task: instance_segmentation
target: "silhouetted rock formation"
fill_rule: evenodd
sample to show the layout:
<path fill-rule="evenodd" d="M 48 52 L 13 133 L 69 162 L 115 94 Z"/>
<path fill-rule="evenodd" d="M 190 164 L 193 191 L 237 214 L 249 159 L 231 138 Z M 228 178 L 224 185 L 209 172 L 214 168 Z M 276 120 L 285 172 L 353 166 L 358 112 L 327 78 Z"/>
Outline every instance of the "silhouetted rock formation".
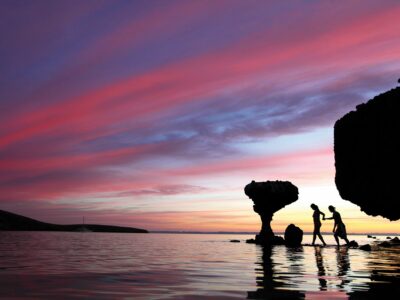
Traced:
<path fill-rule="evenodd" d="M 273 237 L 268 240 L 268 244 L 273 245 L 285 245 L 285 241 L 283 237 L 274 235 Z M 258 235 L 256 235 L 256 239 L 248 239 L 247 238 L 246 243 L 253 244 L 267 244 L 266 240 L 262 238 Z"/>
<path fill-rule="evenodd" d="M 298 227 L 293 224 L 290 224 L 286 229 L 284 234 L 285 244 L 290 247 L 296 247 L 301 246 L 301 244 L 303 236 L 303 231 Z"/>
<path fill-rule="evenodd" d="M 298 188 L 288 181 L 274 181 L 258 182 L 252 181 L 250 184 L 246 185 L 244 191 L 247 196 L 253 200 L 254 203 L 253 210 L 261 216 L 262 226 L 260 233 L 256 237 L 255 241 L 259 244 L 276 244 L 284 240 L 278 240 L 273 233 L 270 223 L 272 220 L 273 214 L 281 209 L 285 206 L 294 202 L 298 199 Z"/>
<path fill-rule="evenodd" d="M 400 244 L 400 240 L 396 237 L 394 238 L 389 241 L 384 241 L 378 244 L 378 246 L 387 248 L 390 247 L 398 247 Z"/>
<path fill-rule="evenodd" d="M 337 121 L 334 128 L 334 142 L 336 173 L 336 185 L 341 197 L 357 205 L 366 213 L 373 216 L 380 215 L 391 220 L 396 220 L 400 219 L 400 213 L 397 189 L 399 183 L 400 153 L 400 86 L 376 97 L 365 104 L 358 105 L 355 111 L 350 112 Z"/>
<path fill-rule="evenodd" d="M 0 230 L 19 231 L 65 231 L 82 232 L 86 231 L 91 232 L 108 232 L 131 233 L 148 233 L 147 230 L 129 227 L 114 226 L 106 225 L 84 224 L 61 225 L 42 222 L 26 217 L 16 214 L 5 211 L 0 210 Z"/>
<path fill-rule="evenodd" d="M 391 239 L 391 242 L 394 244 L 400 244 L 400 239 L 398 237 L 394 237 L 396 238 Z"/>
<path fill-rule="evenodd" d="M 350 248 L 358 248 L 359 247 L 358 243 L 354 240 L 352 240 L 352 242 L 351 240 L 347 246 Z"/>
<path fill-rule="evenodd" d="M 368 244 L 366 244 L 359 247 L 360 250 L 368 251 L 371 251 L 372 249 L 370 245 Z"/>
<path fill-rule="evenodd" d="M 392 244 L 386 241 L 383 242 L 378 244 L 378 246 L 388 248 L 386 247 L 391 247 L 392 245 Z"/>

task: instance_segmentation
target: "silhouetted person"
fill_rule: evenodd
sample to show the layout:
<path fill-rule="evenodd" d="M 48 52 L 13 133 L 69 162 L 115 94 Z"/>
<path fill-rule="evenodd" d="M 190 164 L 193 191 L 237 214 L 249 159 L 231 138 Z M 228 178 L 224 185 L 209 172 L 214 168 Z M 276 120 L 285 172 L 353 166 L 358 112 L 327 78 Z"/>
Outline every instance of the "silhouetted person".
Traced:
<path fill-rule="evenodd" d="M 337 209 L 333 206 L 331 204 L 328 208 L 331 213 L 332 211 L 332 217 L 328 218 L 324 218 L 324 220 L 329 220 L 333 219 L 334 221 L 334 226 L 333 228 L 334 236 L 338 246 L 339 246 L 339 237 L 345 240 L 348 246 L 349 242 L 347 238 L 346 228 L 345 225 L 342 220 L 340 214 L 335 210 Z"/>
<path fill-rule="evenodd" d="M 322 242 L 325 247 L 326 245 L 326 244 L 320 232 L 321 225 L 320 216 L 321 214 L 325 219 L 325 214 L 319 210 L 318 206 L 314 204 L 311 204 L 311 208 L 314 210 L 313 217 L 314 226 L 313 237 L 312 245 L 315 245 L 315 242 L 317 235 Z"/>

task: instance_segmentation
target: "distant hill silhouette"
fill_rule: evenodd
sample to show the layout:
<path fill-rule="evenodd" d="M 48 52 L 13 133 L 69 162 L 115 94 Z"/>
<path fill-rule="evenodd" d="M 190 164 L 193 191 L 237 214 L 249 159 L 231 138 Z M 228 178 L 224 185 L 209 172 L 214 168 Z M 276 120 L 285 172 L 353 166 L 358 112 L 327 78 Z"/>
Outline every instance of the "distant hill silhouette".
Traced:
<path fill-rule="evenodd" d="M 334 144 L 336 175 L 336 185 L 341 197 L 359 206 L 366 214 L 374 216 L 380 215 L 391 220 L 400 220 L 400 205 L 398 192 L 400 164 L 400 86 L 375 97 L 366 103 L 358 105 L 355 111 L 351 111 L 336 122 L 334 129 Z"/>
<path fill-rule="evenodd" d="M 106 225 L 84 224 L 61 225 L 42 222 L 23 216 L 6 211 L 0 210 L 0 230 L 21 231 L 60 231 L 79 232 L 83 232 L 87 231 L 92 232 L 108 232 L 131 233 L 148 233 L 147 230 L 129 227 L 114 226 Z"/>

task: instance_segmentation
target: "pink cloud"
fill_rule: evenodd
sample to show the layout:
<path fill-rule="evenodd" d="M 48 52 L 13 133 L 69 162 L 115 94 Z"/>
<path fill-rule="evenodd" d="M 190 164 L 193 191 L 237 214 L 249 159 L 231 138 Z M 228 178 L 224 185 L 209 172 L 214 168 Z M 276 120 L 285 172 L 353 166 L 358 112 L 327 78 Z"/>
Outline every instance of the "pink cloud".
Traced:
<path fill-rule="evenodd" d="M 30 95 L 27 108 L 16 108 L 5 117 L 0 127 L 0 185 L 2 189 L 1 199 L 45 202 L 67 196 L 78 198 L 94 193 L 110 193 L 117 196 L 172 195 L 208 192 L 190 181 L 199 179 L 212 181 L 214 177 L 253 179 L 290 179 L 306 182 L 333 179 L 333 161 L 332 144 L 320 149 L 299 151 L 295 149 L 279 155 L 247 156 L 245 152 L 228 152 L 230 144 L 242 138 L 272 137 L 327 125 L 354 101 L 358 101 L 357 83 L 363 81 L 364 87 L 377 82 L 380 70 L 388 71 L 398 59 L 400 48 L 398 36 L 400 7 L 368 9 L 351 5 L 345 12 L 326 3 L 318 3 L 307 20 L 296 10 L 287 13 L 293 30 L 281 27 L 280 23 L 267 28 L 262 26 L 252 34 L 243 35 L 224 44 L 184 55 L 179 59 L 166 60 L 149 68 L 123 73 L 128 75 L 111 74 L 104 84 L 89 84 L 79 74 L 85 70 L 134 49 L 159 36 L 173 34 L 187 25 L 207 23 L 207 18 L 211 12 L 214 18 L 225 15 L 225 5 L 201 2 L 185 2 L 161 10 L 157 8 L 137 19 L 127 22 L 90 42 L 73 56 L 78 62 L 59 71 Z M 179 212 L 143 213 L 136 214 L 137 220 L 151 227 L 151 220 L 167 224 L 165 228 L 178 228 L 189 225 L 189 217 Z M 207 211 L 202 213 L 190 212 L 200 224 L 197 228 L 208 228 L 222 226 L 215 222 L 210 225 L 202 222 L 211 215 L 223 219 L 231 216 L 215 215 Z M 67 14 L 56 29 L 90 13 L 86 8 L 76 16 Z M 372 78 L 361 78 L 356 74 L 363 74 L 366 69 L 377 70 Z M 257 122 L 251 118 L 264 118 L 272 123 Z M 157 163 L 159 158 L 169 159 L 169 164 Z M 34 31 L 32 38 L 47 39 Z M 323 104 L 311 99 L 325 96 Z M 118 217 L 111 212 L 104 219 Z M 196 109 L 203 110 L 203 114 L 196 114 Z M 249 111 L 254 115 L 244 116 Z M 269 113 L 258 113 L 263 109 Z M 241 224 L 247 224 L 244 218 Z M 97 145 L 99 139 L 103 144 Z"/>
<path fill-rule="evenodd" d="M 305 167 L 310 168 L 310 163 L 313 164 L 313 162 L 322 163 L 323 165 L 327 165 L 332 162 L 333 154 L 333 149 L 329 148 L 322 148 L 324 149 L 310 150 L 296 151 L 284 154 L 268 156 L 264 156 L 245 158 L 237 158 L 233 160 L 228 160 L 216 162 L 211 162 L 208 164 L 196 165 L 192 167 L 186 167 L 174 170 L 168 170 L 168 173 L 180 176 L 211 176 L 214 174 L 230 174 L 233 172 L 245 172 L 250 174 L 256 170 L 263 169 L 266 173 L 270 169 L 285 170 L 281 173 L 287 172 L 289 168 L 294 167 L 299 168 L 298 171 Z"/>
<path fill-rule="evenodd" d="M 57 129 L 59 130 L 89 132 L 98 126 L 104 126 L 125 118 L 141 118 L 186 102 L 200 100 L 215 93 L 225 87 L 239 83 L 247 77 L 254 78 L 258 75 L 274 71 L 283 74 L 292 68 L 294 62 L 300 67 L 311 67 L 331 64 L 331 59 L 335 59 L 335 71 L 350 63 L 354 66 L 358 63 L 353 59 L 363 54 L 363 61 L 358 64 L 360 67 L 377 62 L 390 61 L 397 58 L 396 47 L 400 48 L 400 44 L 395 42 L 389 50 L 373 52 L 358 46 L 371 40 L 394 37 L 398 30 L 393 21 L 399 11 L 395 9 L 364 17 L 369 21 L 361 20 L 342 25 L 328 35 L 322 35 L 308 41 L 285 42 L 283 48 L 275 47 L 271 49 L 268 41 L 263 41 L 258 38 L 217 53 L 208 54 L 164 67 L 154 71 L 116 82 L 105 87 L 64 101 L 55 105 L 25 114 L 7 123 L 12 132 L 0 138 L 0 145 L 4 147 L 9 144 Z M 333 66 L 328 69 L 307 76 L 321 76 L 321 72 L 333 73 Z M 380 23 L 386 25 L 383 37 L 379 26 L 372 26 Z M 337 51 L 347 50 L 338 60 Z M 246 44 L 251 45 L 250 49 L 246 49 Z"/>

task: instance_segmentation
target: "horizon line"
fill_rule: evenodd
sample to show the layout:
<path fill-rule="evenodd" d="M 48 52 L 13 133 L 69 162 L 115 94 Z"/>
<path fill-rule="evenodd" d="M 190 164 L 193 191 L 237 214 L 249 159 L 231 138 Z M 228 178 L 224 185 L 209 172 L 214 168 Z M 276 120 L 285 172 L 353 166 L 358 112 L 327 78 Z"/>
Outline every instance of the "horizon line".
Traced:
<path fill-rule="evenodd" d="M 259 234 L 259 232 L 244 232 L 222 231 L 193 231 L 171 230 L 148 230 L 149 233 L 161 233 L 170 234 L 174 233 L 181 234 L 249 234 L 247 235 Z M 400 233 L 391 232 L 383 233 L 376 233 L 372 232 L 374 233 L 348 233 L 348 235 L 374 235 L 385 236 L 383 235 L 390 236 L 388 235 L 399 236 L 400 234 Z M 321 234 L 329 235 L 332 234 L 333 236 L 332 232 L 321 232 Z M 303 234 L 311 235 L 314 233 L 312 232 L 303 232 Z M 284 235 L 284 232 L 278 232 L 275 234 Z"/>

